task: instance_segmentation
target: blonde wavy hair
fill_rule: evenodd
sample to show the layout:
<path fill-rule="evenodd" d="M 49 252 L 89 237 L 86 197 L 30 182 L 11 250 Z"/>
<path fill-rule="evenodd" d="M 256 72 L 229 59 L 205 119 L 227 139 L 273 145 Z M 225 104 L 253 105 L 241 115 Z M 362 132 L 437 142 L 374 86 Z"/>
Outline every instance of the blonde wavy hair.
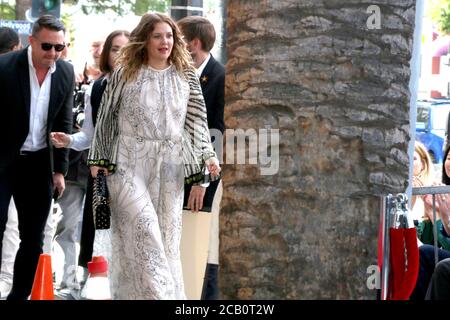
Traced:
<path fill-rule="evenodd" d="M 170 55 L 168 59 L 171 64 L 175 65 L 178 72 L 182 72 L 187 69 L 195 70 L 192 63 L 192 59 L 187 49 L 180 30 L 176 24 L 169 16 L 159 13 L 145 13 L 142 17 L 139 23 L 130 35 L 129 43 L 122 48 L 120 55 L 118 59 L 118 64 L 122 66 L 124 78 L 128 81 L 136 78 L 138 72 L 142 65 L 148 64 L 147 44 L 151 34 L 154 29 L 156 24 L 161 22 L 166 23 L 171 27 L 173 35 L 173 47 Z"/>
<path fill-rule="evenodd" d="M 432 161 L 430 156 L 425 146 L 421 143 L 417 141 L 415 143 L 415 147 L 414 151 L 419 155 L 422 166 L 423 167 L 421 172 L 419 173 L 418 178 L 423 182 L 425 186 L 430 185 L 431 185 L 434 179 L 434 170 Z"/>

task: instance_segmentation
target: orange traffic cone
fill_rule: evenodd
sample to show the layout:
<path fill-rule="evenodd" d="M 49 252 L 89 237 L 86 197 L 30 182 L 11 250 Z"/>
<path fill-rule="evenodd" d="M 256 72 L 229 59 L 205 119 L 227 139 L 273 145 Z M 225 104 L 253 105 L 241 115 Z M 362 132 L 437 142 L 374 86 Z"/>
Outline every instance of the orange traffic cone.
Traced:
<path fill-rule="evenodd" d="M 35 275 L 34 282 L 32 288 L 31 296 L 30 300 L 54 300 L 53 279 L 52 273 L 51 258 L 50 254 L 41 254 L 39 258 L 37 269 Z"/>

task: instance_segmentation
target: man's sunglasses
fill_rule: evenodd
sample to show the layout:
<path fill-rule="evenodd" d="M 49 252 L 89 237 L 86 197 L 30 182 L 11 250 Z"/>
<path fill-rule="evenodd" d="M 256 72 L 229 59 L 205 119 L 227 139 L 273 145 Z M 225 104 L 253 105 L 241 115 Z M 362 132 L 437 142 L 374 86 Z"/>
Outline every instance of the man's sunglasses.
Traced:
<path fill-rule="evenodd" d="M 39 42 L 41 42 L 41 49 L 45 51 L 48 51 L 52 49 L 53 46 L 55 49 L 55 51 L 59 52 L 63 51 L 66 45 L 64 44 L 54 44 L 43 42 L 40 41 L 40 40 L 35 37 Z"/>
<path fill-rule="evenodd" d="M 47 51 L 51 50 L 53 46 L 55 49 L 55 51 L 60 52 L 64 50 L 65 46 L 65 44 L 55 44 L 45 43 L 41 43 L 41 46 L 42 50 Z"/>

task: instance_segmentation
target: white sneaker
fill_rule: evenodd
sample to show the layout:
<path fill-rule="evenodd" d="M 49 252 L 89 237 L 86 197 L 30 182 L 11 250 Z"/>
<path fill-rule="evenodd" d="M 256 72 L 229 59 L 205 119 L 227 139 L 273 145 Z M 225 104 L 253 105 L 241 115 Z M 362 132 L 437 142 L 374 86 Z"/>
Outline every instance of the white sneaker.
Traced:
<path fill-rule="evenodd" d="M 81 289 L 77 290 L 73 289 L 70 291 L 71 297 L 72 295 L 73 300 L 79 300 L 81 299 L 80 295 Z"/>
<path fill-rule="evenodd" d="M 88 269 L 80 266 L 78 268 L 77 276 L 77 280 L 80 287 L 81 290 L 82 288 L 85 284 L 89 274 Z"/>
<path fill-rule="evenodd" d="M 55 300 L 78 300 L 80 299 L 79 294 L 79 290 L 67 288 L 62 288 L 64 289 L 55 290 Z"/>

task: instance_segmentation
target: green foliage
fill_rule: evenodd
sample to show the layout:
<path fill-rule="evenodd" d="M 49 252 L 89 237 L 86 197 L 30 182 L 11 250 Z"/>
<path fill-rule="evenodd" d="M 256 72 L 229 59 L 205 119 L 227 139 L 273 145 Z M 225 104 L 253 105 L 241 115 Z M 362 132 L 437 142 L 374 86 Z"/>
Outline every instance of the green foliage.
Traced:
<path fill-rule="evenodd" d="M 9 20 L 15 20 L 16 18 L 15 7 L 3 1 L 1 1 L 0 4 L 0 19 Z"/>
<path fill-rule="evenodd" d="M 122 16 L 133 13 L 137 15 L 141 15 L 149 11 L 167 12 L 168 9 L 171 2 L 171 0 L 66 0 L 67 3 L 74 4 L 80 3 L 82 12 L 87 15 L 93 13 L 107 13 L 111 11 L 120 16 Z"/>
<path fill-rule="evenodd" d="M 162 12 L 162 13 L 167 12 L 170 4 L 170 0 L 135 0 L 134 9 L 134 13 L 139 16 L 143 15 L 144 14 L 149 11 L 153 11 Z"/>
<path fill-rule="evenodd" d="M 446 7 L 449 0 L 427 0 L 426 6 L 427 10 L 425 14 L 428 17 L 433 21 L 438 21 L 439 17 L 441 13 L 441 8 L 445 8 Z"/>
<path fill-rule="evenodd" d="M 450 33 L 450 0 L 428 0 L 428 9 L 426 14 L 431 18 L 431 20 L 437 23 L 439 30 L 445 33 Z"/>
<path fill-rule="evenodd" d="M 98 0 L 94 1 L 83 1 L 81 7 L 84 14 L 88 15 L 92 13 L 104 13 L 110 10 L 115 12 L 119 15 L 125 15 L 130 9 L 125 7 L 128 6 L 130 2 L 129 0 L 120 1 L 108 0 Z"/>
<path fill-rule="evenodd" d="M 440 30 L 447 34 L 450 33 L 450 3 L 448 3 L 446 8 L 442 8 L 441 11 L 441 13 L 438 21 Z"/>
<path fill-rule="evenodd" d="M 68 33 L 70 37 L 69 39 L 66 39 L 66 41 L 72 42 L 74 41 L 73 36 L 75 29 L 75 27 L 72 21 L 72 16 L 68 14 L 62 14 L 61 16 L 61 20 L 63 23 L 66 29 L 66 33 Z"/>

